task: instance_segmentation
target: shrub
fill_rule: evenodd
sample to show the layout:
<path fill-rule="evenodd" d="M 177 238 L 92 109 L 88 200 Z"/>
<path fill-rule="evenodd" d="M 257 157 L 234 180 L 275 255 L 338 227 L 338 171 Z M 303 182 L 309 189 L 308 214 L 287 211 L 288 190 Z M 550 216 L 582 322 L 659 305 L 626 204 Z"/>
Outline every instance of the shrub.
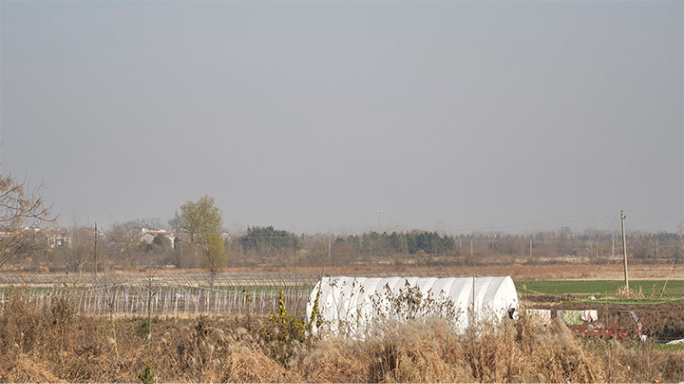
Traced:
<path fill-rule="evenodd" d="M 150 384 L 155 382 L 155 375 L 154 371 L 152 371 L 150 364 L 146 364 L 146 365 L 142 372 L 138 375 L 138 378 L 142 384 Z"/>

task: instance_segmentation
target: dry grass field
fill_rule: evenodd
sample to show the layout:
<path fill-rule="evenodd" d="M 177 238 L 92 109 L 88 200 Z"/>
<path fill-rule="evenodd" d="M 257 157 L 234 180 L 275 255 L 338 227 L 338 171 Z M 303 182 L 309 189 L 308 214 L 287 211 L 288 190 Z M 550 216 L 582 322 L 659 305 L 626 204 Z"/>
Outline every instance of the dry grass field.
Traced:
<path fill-rule="evenodd" d="M 499 327 L 484 326 L 478 333 L 458 335 L 442 319 L 428 319 L 401 324 L 380 323 L 361 340 L 340 337 L 319 339 L 309 338 L 302 332 L 304 324 L 283 311 L 269 316 L 253 316 L 173 318 L 153 318 L 150 325 L 145 317 L 121 318 L 78 316 L 67 306 L 57 302 L 49 311 L 38 312 L 32 305 L 8 295 L 5 310 L 0 318 L 0 381 L 5 382 L 505 382 L 654 382 L 678 382 L 684 380 L 684 350 L 661 350 L 650 345 L 631 342 L 589 341 L 576 338 L 563 326 L 539 327 L 522 318 L 516 323 L 506 321 Z"/>
<path fill-rule="evenodd" d="M 296 279 L 298 276 L 310 278 L 320 276 L 414 276 L 449 277 L 472 276 L 473 266 L 440 265 L 436 266 L 427 266 L 412 264 L 389 264 L 382 264 L 332 267 L 266 267 L 228 268 L 218 275 L 245 276 L 270 279 L 284 276 Z M 510 275 L 514 281 L 545 280 L 623 280 L 623 264 L 600 264 L 564 263 L 531 265 L 519 264 L 498 264 L 476 265 L 474 269 L 477 276 L 503 276 Z M 633 280 L 653 280 L 680 279 L 684 274 L 684 264 L 629 264 L 629 277 Z M 156 278 L 199 277 L 206 279 L 207 271 L 200 269 L 174 269 L 149 270 L 141 269 L 126 271 L 108 271 L 100 274 L 101 278 L 135 276 L 144 280 L 152 271 Z M 10 273 L 0 277 L 11 278 L 19 282 L 36 278 L 46 282 L 71 280 L 78 278 L 78 274 L 52 273 Z M 92 273 L 83 273 L 83 280 L 92 279 Z"/>
<path fill-rule="evenodd" d="M 544 327 L 529 323 L 523 315 L 517 323 L 507 322 L 499 327 L 486 326 L 477 333 L 458 335 L 441 319 L 427 319 L 402 324 L 382 323 L 371 329 L 363 341 L 342 337 L 308 338 L 302 319 L 280 313 L 245 316 L 153 316 L 149 324 L 145 316 L 81 316 L 63 302 L 57 301 L 46 312 L 7 291 L 0 319 L 0 382 L 488 382 L 680 382 L 684 380 L 684 348 L 663 349 L 650 342 L 644 344 L 633 341 L 588 340 L 575 337 L 561 324 Z M 514 280 L 532 282 L 536 280 L 621 280 L 622 265 L 574 265 L 544 265 L 476 266 L 477 275 L 511 275 Z M 290 268 L 232 269 L 228 272 L 270 276 L 280 275 L 435 276 L 471 276 L 473 269 L 465 267 L 428 267 L 404 265 L 385 265 L 331 268 Z M 684 328 L 681 318 L 682 303 L 625 307 L 639 311 L 648 333 L 669 336 L 679 335 Z M 630 279 L 665 280 L 684 276 L 684 265 L 631 265 Z M 550 303 L 529 301 L 526 296 L 524 305 L 586 310 L 587 303 Z M 626 306 L 594 303 L 603 317 Z M 162 276 L 202 271 L 159 271 Z"/>
<path fill-rule="evenodd" d="M 475 272 L 478 276 L 502 276 L 509 275 L 515 280 L 560 280 L 569 279 L 592 280 L 620 280 L 624 277 L 622 264 L 608 264 L 600 265 L 569 263 L 567 264 L 541 265 L 524 265 L 520 264 L 500 265 L 476 265 Z M 263 272 L 276 273 L 281 272 L 290 274 L 297 271 L 303 274 L 312 275 L 320 274 L 332 276 L 348 275 L 352 276 L 383 275 L 398 275 L 407 276 L 414 275 L 444 277 L 472 276 L 473 266 L 427 266 L 386 264 L 388 265 L 377 265 L 346 267 L 305 268 L 301 267 L 293 268 L 256 268 L 242 269 L 238 268 L 228 269 L 229 272 Z M 630 279 L 636 279 L 657 280 L 671 278 L 681 278 L 684 274 L 684 264 L 636 264 L 628 266 Z M 173 271 L 168 273 L 176 273 L 185 271 Z"/>

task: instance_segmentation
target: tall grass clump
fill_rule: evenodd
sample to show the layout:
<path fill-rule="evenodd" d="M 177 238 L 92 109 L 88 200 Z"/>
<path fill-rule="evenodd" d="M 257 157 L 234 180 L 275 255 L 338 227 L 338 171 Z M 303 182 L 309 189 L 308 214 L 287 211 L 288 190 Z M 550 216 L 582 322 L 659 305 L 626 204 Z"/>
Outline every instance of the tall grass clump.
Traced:
<path fill-rule="evenodd" d="M 575 382 L 677 382 L 684 379 L 684 353 L 663 353 L 646 344 L 629 344 L 613 341 L 588 341 L 576 338 L 562 323 L 544 327 L 523 317 L 516 322 L 506 320 L 497 325 L 483 324 L 463 335 L 457 334 L 447 321 L 437 318 L 419 319 L 402 322 L 390 321 L 378 324 L 366 333 L 364 340 L 339 337 L 322 339 L 290 366 L 307 382 L 520 382 L 533 383 L 554 382 L 558 383 Z"/>
<path fill-rule="evenodd" d="M 622 287 L 618 288 L 618 290 L 616 294 L 616 297 L 622 299 L 630 299 L 643 300 L 645 297 L 641 286 L 640 285 L 638 291 L 633 289 L 631 290 L 629 289 L 625 286 Z"/>

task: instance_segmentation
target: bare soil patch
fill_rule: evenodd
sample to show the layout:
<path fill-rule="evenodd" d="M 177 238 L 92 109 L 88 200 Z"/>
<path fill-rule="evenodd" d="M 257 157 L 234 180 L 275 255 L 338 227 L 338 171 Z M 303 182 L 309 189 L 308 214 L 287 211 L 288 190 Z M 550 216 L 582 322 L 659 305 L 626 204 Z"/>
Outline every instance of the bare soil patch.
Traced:
<path fill-rule="evenodd" d="M 576 279 L 587 280 L 595 279 L 600 280 L 618 280 L 623 278 L 624 273 L 622 264 L 612 264 L 598 265 L 573 263 L 571 264 L 535 265 L 511 264 L 507 265 L 476 265 L 475 272 L 478 276 L 496 276 L 509 275 L 515 280 L 532 280 L 536 279 L 551 280 Z M 406 265 L 375 265 L 371 266 L 340 267 L 283 269 L 277 268 L 251 269 L 244 270 L 251 272 L 257 271 L 290 273 L 297 271 L 308 274 L 340 275 L 391 274 L 407 276 L 411 274 L 429 276 L 471 276 L 473 272 L 473 266 L 428 266 Z M 684 276 L 684 264 L 635 264 L 628 267 L 630 279 L 663 279 Z M 242 269 L 234 269 L 233 271 L 239 271 Z"/>

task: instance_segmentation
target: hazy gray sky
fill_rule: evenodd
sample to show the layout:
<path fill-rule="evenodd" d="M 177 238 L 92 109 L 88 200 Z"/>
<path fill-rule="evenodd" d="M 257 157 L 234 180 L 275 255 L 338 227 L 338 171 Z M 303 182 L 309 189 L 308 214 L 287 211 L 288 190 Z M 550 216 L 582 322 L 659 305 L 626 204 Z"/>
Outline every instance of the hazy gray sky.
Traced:
<path fill-rule="evenodd" d="M 382 230 L 419 228 L 457 233 L 479 229 L 513 232 L 560 227 L 618 229 L 620 209 L 627 214 L 628 229 L 676 230 L 684 217 L 684 7 L 682 1 L 581 2 L 189 2 L 185 1 L 7 2 L 0 2 L 0 107 L 2 172 L 48 184 L 44 194 L 53 204 L 62 224 L 97 222 L 101 226 L 133 219 L 155 217 L 166 220 L 186 201 L 210 194 L 223 211 L 227 229 L 269 225 L 298 232 L 377 230 L 380 209 Z"/>

